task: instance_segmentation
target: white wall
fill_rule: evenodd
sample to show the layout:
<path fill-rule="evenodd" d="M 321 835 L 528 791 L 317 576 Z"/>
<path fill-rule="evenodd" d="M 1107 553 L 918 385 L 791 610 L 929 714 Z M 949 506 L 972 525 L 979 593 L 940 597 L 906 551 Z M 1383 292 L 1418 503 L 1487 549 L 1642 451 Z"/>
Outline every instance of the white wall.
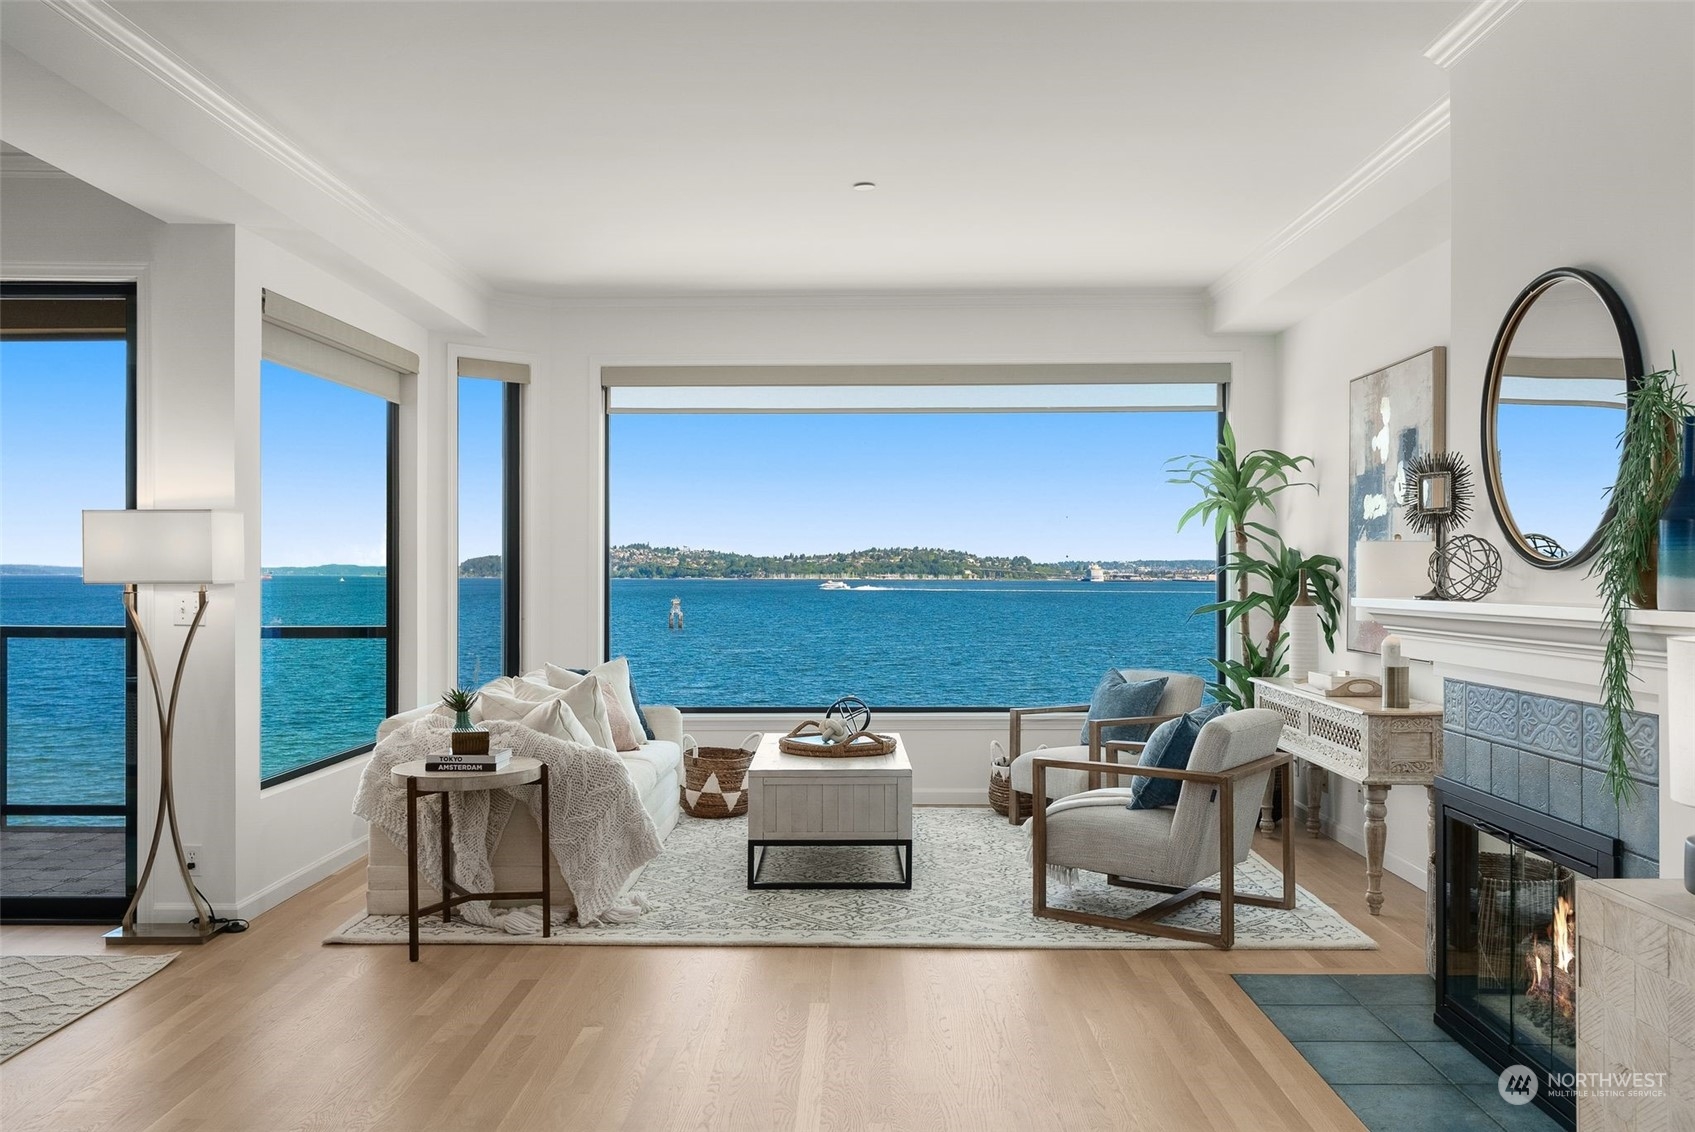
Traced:
<path fill-rule="evenodd" d="M 1313 457 L 1317 491 L 1293 490 L 1280 496 L 1280 526 L 1288 543 L 1308 553 L 1327 553 L 1348 561 L 1348 384 L 1354 378 L 1436 346 L 1448 345 L 1450 304 L 1450 247 L 1444 243 L 1297 323 L 1278 337 L 1278 364 L 1281 381 L 1280 434 L 1284 452 Z M 1388 800 L 1386 868 L 1422 887 L 1426 869 L 1426 797 L 1422 788 L 1391 788 Z M 1358 786 L 1333 777 L 1323 807 L 1325 825 L 1335 839 L 1363 853 L 1363 797 Z M 1376 673 L 1379 657 L 1347 651 L 1345 625 L 1340 627 L 1331 666 Z M 1297 786 L 1297 797 L 1305 799 L 1304 786 Z"/>

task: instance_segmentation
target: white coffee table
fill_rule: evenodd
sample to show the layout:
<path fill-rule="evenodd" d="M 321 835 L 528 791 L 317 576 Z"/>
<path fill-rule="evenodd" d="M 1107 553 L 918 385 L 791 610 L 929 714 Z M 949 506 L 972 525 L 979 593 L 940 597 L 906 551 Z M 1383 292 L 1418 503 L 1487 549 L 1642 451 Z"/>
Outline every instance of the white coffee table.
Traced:
<path fill-rule="evenodd" d="M 912 768 L 898 734 L 894 752 L 884 756 L 845 758 L 815 758 L 783 754 L 778 748 L 778 733 L 766 733 L 747 772 L 748 810 L 748 889 L 837 888 L 912 888 Z M 774 846 L 813 846 L 878 845 L 894 847 L 902 878 L 898 881 L 758 881 L 766 852 Z"/>

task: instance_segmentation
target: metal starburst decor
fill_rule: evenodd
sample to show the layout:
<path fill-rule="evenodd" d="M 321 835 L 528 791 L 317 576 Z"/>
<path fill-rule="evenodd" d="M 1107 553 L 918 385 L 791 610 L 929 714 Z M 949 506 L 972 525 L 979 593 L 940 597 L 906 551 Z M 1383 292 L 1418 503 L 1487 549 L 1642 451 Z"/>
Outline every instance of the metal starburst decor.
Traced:
<path fill-rule="evenodd" d="M 1471 469 L 1458 452 L 1431 452 L 1418 455 L 1403 466 L 1402 506 L 1404 522 L 1417 533 L 1434 536 L 1440 541 L 1449 531 L 1464 526 L 1470 516 L 1474 491 Z"/>

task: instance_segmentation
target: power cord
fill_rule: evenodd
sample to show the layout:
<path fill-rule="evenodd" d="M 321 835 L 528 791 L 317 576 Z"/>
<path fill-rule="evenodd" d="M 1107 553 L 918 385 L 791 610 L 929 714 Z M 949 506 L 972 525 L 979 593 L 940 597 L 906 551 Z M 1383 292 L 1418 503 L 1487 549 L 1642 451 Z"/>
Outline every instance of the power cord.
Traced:
<path fill-rule="evenodd" d="M 241 919 L 234 919 L 218 916 L 210 900 L 199 890 L 198 885 L 194 885 L 195 892 L 210 911 L 210 920 L 213 926 L 222 925 L 222 930 L 231 933 L 238 933 L 245 932 L 248 928 L 248 921 Z M 189 920 L 190 925 L 197 927 L 201 926 L 199 916 Z"/>

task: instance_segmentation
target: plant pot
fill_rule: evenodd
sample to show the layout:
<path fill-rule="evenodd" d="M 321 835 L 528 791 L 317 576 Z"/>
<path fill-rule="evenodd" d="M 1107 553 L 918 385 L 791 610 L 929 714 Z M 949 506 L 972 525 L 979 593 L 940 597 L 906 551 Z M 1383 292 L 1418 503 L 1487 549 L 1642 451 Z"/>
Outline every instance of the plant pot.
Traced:
<path fill-rule="evenodd" d="M 473 727 L 465 730 L 454 730 L 451 734 L 451 749 L 455 755 L 487 755 L 490 749 L 490 735 L 487 731 Z"/>
<path fill-rule="evenodd" d="M 1657 560 L 1659 608 L 1670 610 L 1695 610 L 1695 418 L 1687 418 L 1683 424 L 1681 476 L 1660 519 Z"/>

